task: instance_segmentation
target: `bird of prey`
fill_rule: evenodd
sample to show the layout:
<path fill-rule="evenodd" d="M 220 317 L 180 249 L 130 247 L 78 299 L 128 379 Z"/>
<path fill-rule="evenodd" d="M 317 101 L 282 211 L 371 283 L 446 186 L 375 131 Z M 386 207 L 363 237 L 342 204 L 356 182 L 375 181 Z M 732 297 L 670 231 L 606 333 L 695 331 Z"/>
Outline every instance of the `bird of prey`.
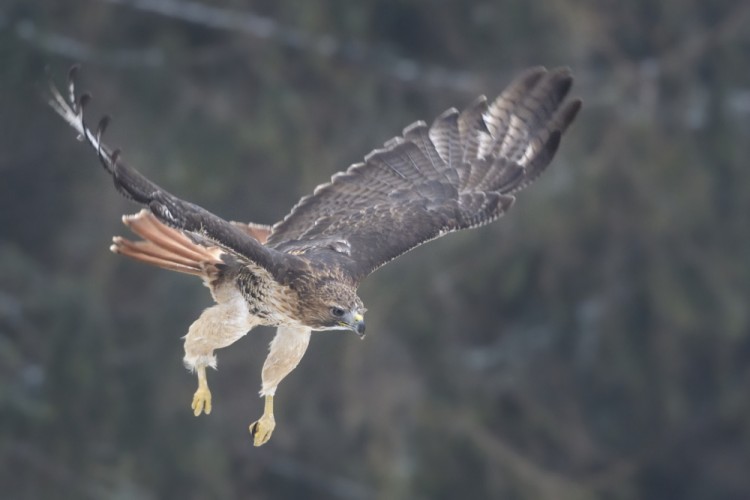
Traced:
<path fill-rule="evenodd" d="M 122 220 L 141 240 L 114 237 L 111 251 L 152 265 L 201 277 L 217 304 L 207 308 L 189 328 L 184 344 L 186 366 L 197 373 L 198 386 L 192 401 L 193 414 L 211 413 L 212 403 L 205 368 L 217 366 L 214 350 L 229 346 L 259 324 L 278 327 L 262 369 L 261 396 L 265 398 L 264 414 L 249 427 L 256 447 L 268 442 L 274 429 L 273 399 L 280 382 L 297 366 L 306 351 L 312 331 L 348 329 L 363 338 L 365 306 L 357 294 L 358 285 L 373 271 L 417 246 L 451 232 L 480 226 L 498 219 L 513 205 L 516 195 L 542 173 L 554 157 L 563 134 L 581 108 L 580 99 L 566 99 L 573 81 L 569 69 L 531 68 L 520 75 L 493 101 L 481 96 L 461 112 L 452 107 L 437 117 L 431 125 L 418 121 L 341 173 L 300 200 L 283 219 L 272 226 L 228 222 L 203 208 L 172 195 L 123 162 L 119 151 L 104 144 L 101 137 L 109 121 L 106 115 L 95 129 L 89 128 L 83 114 L 90 97 L 75 91 L 76 66 L 70 70 L 66 98 L 50 83 L 49 105 L 77 132 L 79 139 L 92 147 L 120 193 L 147 208 Z"/>

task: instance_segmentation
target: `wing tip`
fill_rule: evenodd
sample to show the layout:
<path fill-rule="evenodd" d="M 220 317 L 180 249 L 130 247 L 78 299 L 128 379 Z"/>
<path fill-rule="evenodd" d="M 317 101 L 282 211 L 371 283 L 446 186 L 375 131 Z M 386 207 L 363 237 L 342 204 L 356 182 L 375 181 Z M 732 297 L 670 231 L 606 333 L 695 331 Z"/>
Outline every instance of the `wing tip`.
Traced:
<path fill-rule="evenodd" d="M 443 120 L 454 117 L 454 116 L 457 117 L 460 113 L 458 109 L 454 107 L 451 107 L 446 110 L 438 116 L 435 120 L 435 122 L 443 121 Z"/>
<path fill-rule="evenodd" d="M 575 98 L 568 102 L 565 106 L 562 111 L 561 116 L 561 124 L 560 131 L 563 133 L 574 120 L 582 108 L 583 104 L 583 100 L 579 98 Z"/>
<path fill-rule="evenodd" d="M 402 137 L 406 137 L 415 131 L 419 129 L 427 129 L 427 125 L 425 121 L 419 120 L 405 127 L 402 131 Z"/>

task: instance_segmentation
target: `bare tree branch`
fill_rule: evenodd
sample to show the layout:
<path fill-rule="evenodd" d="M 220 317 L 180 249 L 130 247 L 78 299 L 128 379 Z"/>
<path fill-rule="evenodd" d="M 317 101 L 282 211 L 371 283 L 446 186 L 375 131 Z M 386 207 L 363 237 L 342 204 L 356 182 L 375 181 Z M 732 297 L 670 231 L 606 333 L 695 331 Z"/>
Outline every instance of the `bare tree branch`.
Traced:
<path fill-rule="evenodd" d="M 17 36 L 22 39 L 42 50 L 72 59 L 81 62 L 94 62 L 98 64 L 119 67 L 160 67 L 164 61 L 163 53 L 158 48 L 140 49 L 133 49 L 103 50 L 92 47 L 72 38 L 62 35 L 38 30 L 35 24 L 28 20 L 22 20 L 15 25 L 15 31 Z"/>

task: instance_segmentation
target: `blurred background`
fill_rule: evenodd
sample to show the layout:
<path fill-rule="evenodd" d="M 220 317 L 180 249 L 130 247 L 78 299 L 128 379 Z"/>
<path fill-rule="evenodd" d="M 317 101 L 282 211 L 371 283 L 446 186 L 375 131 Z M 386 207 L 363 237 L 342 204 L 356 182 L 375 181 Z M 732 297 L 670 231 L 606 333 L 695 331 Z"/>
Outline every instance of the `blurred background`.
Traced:
<path fill-rule="evenodd" d="M 363 1 L 5 0 L 0 9 L 0 488 L 8 499 L 259 499 L 304 498 L 337 499 L 744 499 L 750 496 L 750 5 L 743 0 L 579 1 Z M 373 275 L 359 291 L 369 309 L 367 339 L 333 332 L 316 334 L 302 363 L 282 384 L 276 400 L 277 429 L 269 445 L 253 449 L 246 427 L 261 414 L 260 371 L 272 330 L 259 329 L 219 355 L 219 371 L 209 373 L 215 408 L 209 417 L 194 418 L 189 408 L 196 379 L 182 367 L 182 336 L 211 298 L 197 280 L 120 259 L 107 250 L 112 235 L 126 233 L 119 216 L 139 209 L 118 195 L 94 156 L 44 103 L 45 67 L 60 86 L 71 63 L 82 62 L 81 88 L 93 92 L 90 120 L 105 112 L 115 117 L 107 138 L 129 162 L 169 190 L 228 218 L 273 224 L 302 196 L 418 119 L 429 121 L 450 106 L 465 106 L 481 93 L 494 96 L 524 67 L 570 65 L 585 107 L 565 137 L 553 167 L 499 223 L 424 246 Z"/>

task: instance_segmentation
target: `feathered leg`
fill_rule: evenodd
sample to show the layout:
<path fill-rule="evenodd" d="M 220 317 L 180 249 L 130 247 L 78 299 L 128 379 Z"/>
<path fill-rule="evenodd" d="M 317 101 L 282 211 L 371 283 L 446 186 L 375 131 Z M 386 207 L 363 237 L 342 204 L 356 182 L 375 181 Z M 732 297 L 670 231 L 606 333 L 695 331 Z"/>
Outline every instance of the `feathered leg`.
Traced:
<path fill-rule="evenodd" d="M 194 395 L 191 406 L 195 415 L 199 416 L 202 412 L 209 414 L 212 408 L 211 401 L 211 396 L 206 377 L 206 367 L 216 368 L 216 358 L 214 351 L 220 348 L 227 347 L 242 337 L 251 329 L 258 324 L 258 319 L 249 314 L 245 300 L 237 290 L 227 286 L 225 290 L 219 290 L 214 293 L 219 303 L 203 311 L 201 315 L 190 327 L 184 343 L 185 352 L 184 361 L 188 368 L 197 372 L 198 380 L 198 387 Z"/>
<path fill-rule="evenodd" d="M 250 425 L 249 429 L 254 441 L 254 446 L 261 446 L 269 440 L 275 427 L 275 419 L 273 413 L 273 400 L 278 384 L 298 365 L 308 346 L 311 332 L 308 327 L 279 327 L 275 336 L 270 345 L 270 350 L 263 367 L 261 396 L 265 397 L 264 412 L 260 419 Z"/>
<path fill-rule="evenodd" d="M 231 262 L 220 248 L 198 244 L 179 231 L 162 224 L 150 211 L 142 210 L 138 214 L 123 217 L 123 221 L 132 231 L 143 239 L 135 242 L 122 237 L 114 237 L 111 250 L 139 261 L 167 269 L 201 277 L 218 304 L 205 310 L 190 327 L 185 339 L 185 365 L 198 374 L 198 388 L 194 395 L 191 406 L 195 415 L 212 412 L 211 396 L 206 377 L 206 367 L 216 367 L 215 349 L 228 346 L 243 336 L 258 323 L 258 319 L 250 315 L 245 301 L 231 278 L 232 272 L 227 270 Z"/>

